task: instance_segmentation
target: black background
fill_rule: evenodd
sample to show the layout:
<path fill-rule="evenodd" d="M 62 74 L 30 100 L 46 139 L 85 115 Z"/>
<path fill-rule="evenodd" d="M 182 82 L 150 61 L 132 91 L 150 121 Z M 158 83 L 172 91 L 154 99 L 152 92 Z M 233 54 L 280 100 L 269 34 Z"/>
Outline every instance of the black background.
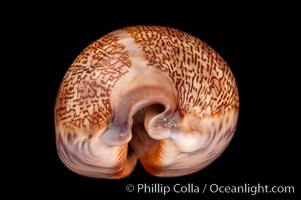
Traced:
<path fill-rule="evenodd" d="M 83 12 L 69 8 L 54 8 L 50 7 L 50 11 L 38 10 L 33 17 L 28 18 L 25 22 L 34 27 L 34 31 L 28 34 L 28 46 L 35 45 L 37 58 L 31 68 L 40 74 L 37 89 L 40 83 L 43 88 L 30 91 L 39 97 L 35 102 L 38 114 L 36 121 L 32 141 L 38 141 L 38 147 L 34 147 L 31 156 L 35 162 L 29 177 L 38 177 L 35 186 L 42 187 L 43 195 L 67 195 L 72 196 L 85 195 L 89 199 L 92 195 L 98 199 L 109 198 L 116 198 L 119 194 L 130 199 L 144 199 L 150 196 L 155 199 L 223 199 L 227 197 L 238 199 L 261 199 L 273 198 L 289 199 L 297 196 L 290 194 L 259 195 L 219 194 L 169 194 L 165 197 L 161 194 L 146 194 L 128 193 L 125 189 L 127 184 L 145 183 L 149 185 L 154 183 L 172 186 L 177 183 L 184 185 L 191 183 L 199 186 L 215 183 L 222 185 L 242 185 L 246 183 L 253 185 L 293 185 L 298 193 L 297 181 L 298 171 L 297 161 L 301 158 L 297 156 L 298 138 L 298 117 L 293 116 L 300 110 L 296 95 L 299 91 L 297 87 L 299 82 L 296 76 L 296 69 L 301 64 L 296 62 L 297 54 L 293 48 L 297 42 L 294 38 L 297 34 L 294 28 L 295 12 L 279 5 L 278 9 L 269 8 L 247 7 L 229 10 L 221 8 L 210 12 L 204 12 L 205 8 L 185 13 L 178 11 L 167 13 L 163 11 L 145 13 L 141 10 L 124 14 L 113 13 L 108 15 L 102 13 L 103 9 Z M 231 143 L 224 153 L 212 165 L 197 173 L 183 177 L 169 178 L 157 178 L 147 174 L 139 164 L 130 176 L 121 180 L 110 180 L 86 178 L 69 171 L 60 161 L 57 155 L 55 147 L 54 108 L 57 92 L 64 75 L 70 65 L 83 48 L 105 34 L 123 27 L 132 25 L 159 25 L 173 27 L 189 33 L 204 41 L 219 53 L 229 65 L 236 79 L 240 96 L 240 113 L 236 133 Z M 290 14 L 282 14 L 284 9 Z M 41 16 L 41 21 L 35 20 Z M 34 188 L 29 192 L 35 192 Z"/>

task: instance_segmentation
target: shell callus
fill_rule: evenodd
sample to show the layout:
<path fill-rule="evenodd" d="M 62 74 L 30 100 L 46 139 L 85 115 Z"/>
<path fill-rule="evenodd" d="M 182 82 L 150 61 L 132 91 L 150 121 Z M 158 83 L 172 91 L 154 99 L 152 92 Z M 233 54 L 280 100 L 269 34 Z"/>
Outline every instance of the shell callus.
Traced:
<path fill-rule="evenodd" d="M 58 93 L 55 109 L 56 143 L 59 157 L 68 168 L 77 173 L 89 177 L 114 179 L 126 177 L 133 171 L 138 159 L 146 170 L 156 176 L 167 177 L 180 176 L 193 173 L 202 169 L 210 164 L 221 154 L 231 141 L 237 122 L 239 106 L 239 100 L 237 88 L 234 77 L 225 61 L 210 47 L 198 39 L 186 33 L 172 28 L 153 26 L 136 26 L 122 29 L 112 32 L 100 38 L 83 50 L 69 68 L 63 80 Z"/>

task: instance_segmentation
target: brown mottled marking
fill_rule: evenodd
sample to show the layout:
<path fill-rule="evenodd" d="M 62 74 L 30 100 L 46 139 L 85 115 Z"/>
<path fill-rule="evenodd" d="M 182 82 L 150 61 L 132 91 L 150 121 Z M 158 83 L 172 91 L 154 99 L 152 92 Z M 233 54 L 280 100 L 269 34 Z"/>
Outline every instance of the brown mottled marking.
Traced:
<path fill-rule="evenodd" d="M 118 42 L 118 38 L 112 34 L 108 34 L 93 43 L 80 53 L 67 72 L 62 83 L 59 91 L 55 110 L 56 123 L 59 123 L 66 127 L 74 128 L 73 127 L 79 128 L 86 127 L 90 125 L 98 127 L 103 127 L 111 117 L 112 110 L 109 100 L 110 94 L 113 87 L 120 77 L 127 73 L 131 64 L 127 53 L 124 46 Z"/>
<path fill-rule="evenodd" d="M 223 110 L 231 109 L 233 106 L 238 107 L 239 103 L 237 90 L 234 78 L 228 66 L 218 54 L 206 44 L 198 39 L 186 33 L 180 32 L 175 29 L 164 27 L 157 27 L 139 26 L 137 27 L 130 27 L 123 29 L 129 32 L 136 42 L 143 50 L 150 66 L 153 66 L 167 73 L 172 78 L 175 83 L 184 83 L 182 84 L 176 84 L 177 90 L 181 95 L 179 99 L 179 105 L 181 106 L 181 110 L 187 113 L 192 109 L 189 100 L 194 101 L 191 103 L 202 108 L 205 103 L 206 107 L 210 106 L 213 113 L 217 113 Z M 149 31 L 157 40 L 145 40 L 144 37 Z M 193 57 L 201 56 L 200 62 L 189 63 L 193 59 Z M 168 43 L 163 49 L 159 41 L 167 39 Z M 202 76 L 195 76 L 200 68 L 206 71 L 206 73 L 202 73 Z M 199 98 L 199 91 L 202 91 L 204 98 Z M 166 60 L 165 57 L 174 58 L 178 58 L 179 59 Z M 207 105 L 203 100 L 208 98 Z M 215 96 L 219 101 L 213 100 Z M 197 85 L 199 87 L 193 87 L 193 85 Z M 198 49 L 203 49 L 203 51 L 199 51 Z M 177 76 L 172 75 L 180 73 Z M 209 115 L 212 113 L 205 113 Z M 177 47 L 182 46 L 182 48 Z"/>

